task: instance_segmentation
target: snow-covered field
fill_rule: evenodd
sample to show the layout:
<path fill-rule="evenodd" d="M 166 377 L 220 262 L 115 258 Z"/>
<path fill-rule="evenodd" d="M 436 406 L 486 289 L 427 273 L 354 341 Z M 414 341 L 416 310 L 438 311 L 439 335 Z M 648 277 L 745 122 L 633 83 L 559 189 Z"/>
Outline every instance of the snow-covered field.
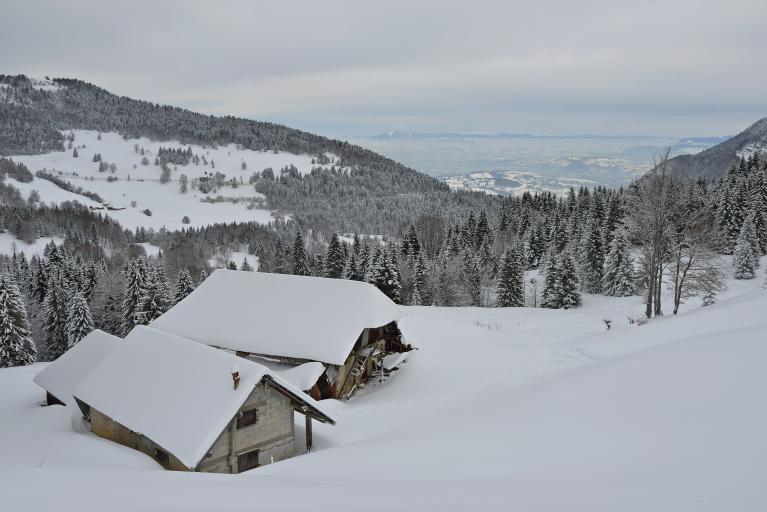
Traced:
<path fill-rule="evenodd" d="M 639 511 L 766 510 L 767 411 L 764 377 L 767 373 L 767 292 L 762 271 L 755 281 L 731 281 L 717 304 L 704 308 L 690 302 L 677 317 L 666 316 L 642 326 L 630 325 L 626 318 L 641 316 L 639 297 L 620 299 L 586 296 L 583 309 L 571 310 L 409 307 L 401 327 L 408 341 L 419 348 L 391 378 L 346 402 L 325 402 L 338 419 L 338 426 L 315 425 L 315 452 L 238 475 L 168 473 L 146 456 L 89 434 L 76 410 L 57 406 L 39 407 L 44 394 L 31 380 L 42 365 L 0 370 L 0 502 L 3 510 L 67 511 L 110 510 L 464 510 Z M 297 423 L 297 438 L 302 440 L 303 428 Z M 602 320 L 613 320 L 609 332 Z"/>
<path fill-rule="evenodd" d="M 28 259 L 34 255 L 42 256 L 46 245 L 53 241 L 58 245 L 63 244 L 63 238 L 57 237 L 43 237 L 35 240 L 32 244 L 16 239 L 13 234 L 6 232 L 0 234 L 0 254 L 11 255 L 14 253 L 24 253 Z"/>
<path fill-rule="evenodd" d="M 129 229 L 138 227 L 175 229 L 203 226 L 218 222 L 249 221 L 267 223 L 273 220 L 272 212 L 263 208 L 248 209 L 248 199 L 265 200 L 247 181 L 251 175 L 270 167 L 277 176 L 282 168 L 293 165 L 303 174 L 320 164 L 312 164 L 313 155 L 296 155 L 284 152 L 261 152 L 238 148 L 234 145 L 220 146 L 216 148 L 193 145 L 182 145 L 177 142 L 155 142 L 145 138 L 125 140 L 117 133 L 102 133 L 100 141 L 96 131 L 74 130 L 75 138 L 74 144 L 80 156 L 73 158 L 71 150 L 35 155 L 12 156 L 13 160 L 26 164 L 32 173 L 45 168 L 71 184 L 97 194 L 113 207 L 126 209 L 117 211 L 102 211 Z M 31 183 L 21 183 L 9 178 L 9 183 L 20 190 L 23 197 L 27 198 L 32 190 L 37 190 L 45 203 L 58 203 L 75 200 L 88 206 L 101 207 L 99 203 L 81 195 L 63 190 L 51 182 L 36 177 Z M 160 147 L 174 149 L 191 147 L 194 154 L 206 159 L 208 164 L 171 165 L 171 181 L 164 184 L 159 183 L 161 168 L 153 163 Z M 192 190 L 191 181 L 217 172 L 225 174 L 227 179 L 242 179 L 243 184 L 236 188 L 226 186 L 214 193 L 204 194 L 197 190 Z M 101 154 L 102 161 L 116 164 L 116 171 L 99 172 L 99 163 L 91 161 L 96 153 Z M 178 180 L 183 173 L 191 180 L 188 193 L 180 193 Z M 241 202 L 200 202 L 206 198 L 215 198 L 219 195 L 228 198 L 239 198 Z M 142 165 L 142 155 L 133 151 L 136 144 L 145 150 L 149 165 Z M 190 224 L 181 224 L 185 214 L 190 220 Z M 142 212 L 146 209 L 152 210 L 149 217 Z M 117 181 L 108 182 L 107 177 L 115 177 Z M 335 162 L 337 157 L 327 154 Z M 244 161 L 246 169 L 241 169 Z"/>

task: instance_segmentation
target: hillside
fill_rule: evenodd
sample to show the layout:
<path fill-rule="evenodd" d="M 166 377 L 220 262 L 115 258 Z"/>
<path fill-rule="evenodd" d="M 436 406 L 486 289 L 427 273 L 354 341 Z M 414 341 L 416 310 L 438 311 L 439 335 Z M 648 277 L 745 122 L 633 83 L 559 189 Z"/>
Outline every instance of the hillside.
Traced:
<path fill-rule="evenodd" d="M 13 510 L 102 510 L 108 501 L 110 510 L 252 510 L 252 495 L 268 510 L 382 510 L 525 510 L 560 511 L 669 510 L 680 511 L 763 510 L 767 503 L 763 492 L 765 445 L 762 440 L 767 423 L 762 396 L 767 351 L 760 335 L 767 327 L 763 312 L 767 302 L 760 280 L 729 280 L 729 288 L 716 305 L 701 308 L 698 301 L 677 317 L 658 318 L 639 328 L 624 319 L 642 312 L 641 298 L 586 297 L 583 309 L 572 310 L 406 307 L 402 333 L 419 348 L 393 376 L 349 401 L 324 401 L 338 419 L 338 426 L 315 426 L 315 452 L 234 476 L 166 472 L 147 456 L 89 434 L 76 407 L 38 407 L 45 394 L 31 380 L 42 364 L 0 370 L 0 405 L 8 419 L 0 424 L 0 479 L 6 487 L 3 502 Z M 613 329 L 605 331 L 603 318 L 614 319 Z M 303 436 L 303 420 L 296 423 L 297 438 Z"/>
<path fill-rule="evenodd" d="M 710 148 L 695 154 L 680 155 L 672 158 L 668 161 L 668 171 L 671 175 L 681 177 L 699 177 L 712 178 L 724 176 L 729 166 L 739 161 L 742 157 L 747 158 L 755 153 L 762 153 L 767 152 L 767 118 L 763 118 L 733 137 Z"/>
<path fill-rule="evenodd" d="M 400 227 L 437 206 L 461 215 L 489 200 L 481 194 L 451 194 L 447 185 L 365 148 L 275 124 L 228 116 L 218 117 L 114 95 L 97 86 L 73 79 L 36 80 L 23 76 L 0 75 L 0 153 L 28 166 L 33 175 L 43 170 L 63 182 L 37 177 L 25 183 L 10 182 L 26 200 L 33 189 L 47 205 L 73 200 L 93 209 L 100 209 L 129 229 L 140 227 L 175 230 L 190 226 L 200 227 L 217 222 L 269 222 L 277 218 L 292 218 L 313 229 L 397 234 Z M 191 193 L 185 197 L 178 187 L 183 175 L 189 182 Z M 390 212 L 386 221 L 379 221 L 381 209 Z M 163 177 L 165 163 L 169 172 Z"/>

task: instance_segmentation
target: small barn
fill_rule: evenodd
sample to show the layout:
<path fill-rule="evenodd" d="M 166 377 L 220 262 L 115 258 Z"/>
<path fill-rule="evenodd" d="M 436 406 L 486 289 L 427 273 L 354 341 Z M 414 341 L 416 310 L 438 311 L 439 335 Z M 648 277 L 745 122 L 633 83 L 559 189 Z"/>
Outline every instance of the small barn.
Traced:
<path fill-rule="evenodd" d="M 310 390 L 312 398 L 347 398 L 367 383 L 370 378 L 393 370 L 383 361 L 387 356 L 406 352 L 412 349 L 404 340 L 397 323 L 403 311 L 376 287 L 357 281 L 265 273 L 216 270 L 197 289 L 152 323 L 152 327 L 211 346 L 230 350 L 241 356 L 298 366 L 310 362 L 320 362 L 326 366 Z"/>
<path fill-rule="evenodd" d="M 81 380 L 121 343 L 122 339 L 99 330 L 94 330 L 54 361 L 50 363 L 34 377 L 33 381 L 46 391 L 46 405 L 69 405 L 74 404 L 73 394 L 74 390 Z"/>
<path fill-rule="evenodd" d="M 237 473 L 291 457 L 296 453 L 294 412 L 305 415 L 307 450 L 312 447 L 312 420 L 334 424 L 334 420 L 321 406 L 301 391 L 263 366 L 222 351 L 144 326 L 136 326 L 119 347 L 101 361 L 75 388 L 74 397 L 93 433 L 147 454 L 168 470 Z"/>

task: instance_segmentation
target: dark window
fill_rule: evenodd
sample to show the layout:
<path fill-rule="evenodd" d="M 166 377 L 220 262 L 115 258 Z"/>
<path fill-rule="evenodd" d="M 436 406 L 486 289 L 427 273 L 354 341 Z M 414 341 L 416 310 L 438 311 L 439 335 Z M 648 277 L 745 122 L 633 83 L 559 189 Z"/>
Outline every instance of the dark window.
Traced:
<path fill-rule="evenodd" d="M 257 410 L 258 409 L 254 408 L 249 410 L 239 412 L 237 418 L 237 423 L 236 425 L 237 429 L 243 428 L 256 424 L 258 419 L 257 414 Z"/>
<path fill-rule="evenodd" d="M 244 453 L 238 456 L 238 472 L 241 472 L 258 467 L 259 465 L 259 450 L 254 450 L 249 452 Z"/>
<path fill-rule="evenodd" d="M 155 450 L 155 456 L 156 460 L 164 466 L 167 466 L 169 463 L 169 454 L 163 450 L 158 448 L 156 449 Z"/>

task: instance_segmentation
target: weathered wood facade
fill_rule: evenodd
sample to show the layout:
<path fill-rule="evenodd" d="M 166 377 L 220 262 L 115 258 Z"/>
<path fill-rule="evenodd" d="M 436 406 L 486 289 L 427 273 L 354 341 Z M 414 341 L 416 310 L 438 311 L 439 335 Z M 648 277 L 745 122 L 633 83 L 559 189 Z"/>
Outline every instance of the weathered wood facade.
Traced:
<path fill-rule="evenodd" d="M 365 387 L 370 380 L 388 372 L 383 366 L 382 362 L 386 355 L 405 352 L 412 350 L 411 346 L 404 343 L 399 329 L 396 322 L 392 322 L 384 326 L 376 328 L 365 328 L 362 332 L 342 365 L 325 364 L 326 370 L 313 387 L 306 391 L 316 400 L 331 398 L 340 399 L 344 398 L 348 399 L 357 391 Z M 265 358 L 278 361 L 283 364 L 296 365 L 304 364 L 310 360 L 286 357 L 275 354 L 253 354 L 242 351 L 236 351 L 237 355 L 244 357 Z"/>
<path fill-rule="evenodd" d="M 256 386 L 223 431 L 212 445 L 203 459 L 194 467 L 188 467 L 171 453 L 148 437 L 133 431 L 99 411 L 83 403 L 79 404 L 90 423 L 91 432 L 99 436 L 145 453 L 168 470 L 225 473 L 237 473 L 292 457 L 295 453 L 294 412 L 296 408 L 306 413 L 305 409 L 290 396 L 265 379 Z M 311 449 L 311 429 L 307 430 L 307 449 Z M 307 423 L 312 423 L 311 415 L 307 414 Z"/>

